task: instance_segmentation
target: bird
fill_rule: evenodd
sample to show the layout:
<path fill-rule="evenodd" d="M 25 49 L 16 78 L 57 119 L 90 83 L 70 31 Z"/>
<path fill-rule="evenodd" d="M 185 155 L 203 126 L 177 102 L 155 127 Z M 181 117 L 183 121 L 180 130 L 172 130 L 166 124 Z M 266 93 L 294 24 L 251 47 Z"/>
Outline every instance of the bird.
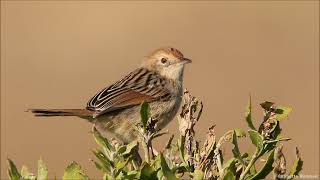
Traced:
<path fill-rule="evenodd" d="M 94 126 L 103 136 L 107 137 L 109 132 L 118 139 L 125 143 L 128 143 L 137 139 L 137 133 L 134 127 L 140 120 L 140 105 L 145 102 L 149 103 L 151 119 L 157 119 L 156 129 L 159 130 L 165 127 L 168 123 L 174 119 L 181 105 L 183 93 L 183 78 L 185 65 L 193 61 L 187 58 L 178 50 L 172 47 L 166 47 L 157 49 L 148 55 L 138 68 L 114 83 L 106 87 L 93 96 L 87 103 L 85 108 L 79 109 L 28 109 L 36 116 L 44 117 L 61 116 L 76 116 L 86 120 L 94 124 Z"/>

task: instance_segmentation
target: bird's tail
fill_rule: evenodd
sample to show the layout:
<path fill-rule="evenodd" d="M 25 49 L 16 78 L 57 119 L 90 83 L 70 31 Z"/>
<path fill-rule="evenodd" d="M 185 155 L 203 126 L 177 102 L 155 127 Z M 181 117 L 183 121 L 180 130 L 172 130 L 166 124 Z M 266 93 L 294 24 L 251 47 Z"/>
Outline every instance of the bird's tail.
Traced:
<path fill-rule="evenodd" d="M 34 116 L 73 116 L 84 117 L 93 116 L 93 112 L 89 110 L 85 109 L 31 109 L 27 110 L 30 111 L 36 115 Z"/>

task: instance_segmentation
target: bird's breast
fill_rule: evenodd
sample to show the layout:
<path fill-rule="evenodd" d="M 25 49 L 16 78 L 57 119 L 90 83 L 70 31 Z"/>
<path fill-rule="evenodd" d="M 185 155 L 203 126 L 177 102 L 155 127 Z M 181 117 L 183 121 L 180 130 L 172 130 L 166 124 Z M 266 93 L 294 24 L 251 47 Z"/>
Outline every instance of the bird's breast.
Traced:
<path fill-rule="evenodd" d="M 178 111 L 181 104 L 182 99 L 181 96 L 177 96 L 175 97 L 170 99 L 170 100 L 162 102 L 156 102 L 150 103 L 152 117 L 158 121 L 156 127 L 157 129 L 161 129 L 165 127 L 170 121 L 174 119 Z"/>

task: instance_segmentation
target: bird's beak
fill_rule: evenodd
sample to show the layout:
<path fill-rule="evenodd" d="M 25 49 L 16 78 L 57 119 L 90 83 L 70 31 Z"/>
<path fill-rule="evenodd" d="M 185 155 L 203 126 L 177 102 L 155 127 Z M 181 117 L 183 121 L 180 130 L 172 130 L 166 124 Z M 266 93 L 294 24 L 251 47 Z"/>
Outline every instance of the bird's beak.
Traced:
<path fill-rule="evenodd" d="M 183 58 L 181 61 L 181 63 L 186 64 L 192 63 L 192 60 L 191 60 L 187 58 Z"/>

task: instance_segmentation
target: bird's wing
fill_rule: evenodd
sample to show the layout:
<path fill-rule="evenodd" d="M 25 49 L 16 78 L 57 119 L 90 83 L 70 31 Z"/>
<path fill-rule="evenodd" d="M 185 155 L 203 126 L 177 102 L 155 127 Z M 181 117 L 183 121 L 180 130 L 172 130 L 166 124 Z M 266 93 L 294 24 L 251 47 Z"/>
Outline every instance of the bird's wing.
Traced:
<path fill-rule="evenodd" d="M 166 85 L 166 80 L 162 78 L 156 73 L 148 70 L 144 68 L 139 68 L 112 85 L 104 89 L 95 95 L 87 104 L 87 109 L 95 112 L 95 117 L 96 117 L 107 112 L 124 108 L 131 106 L 140 104 L 145 101 L 146 102 L 151 102 L 157 100 L 167 100 L 171 94 Z"/>

